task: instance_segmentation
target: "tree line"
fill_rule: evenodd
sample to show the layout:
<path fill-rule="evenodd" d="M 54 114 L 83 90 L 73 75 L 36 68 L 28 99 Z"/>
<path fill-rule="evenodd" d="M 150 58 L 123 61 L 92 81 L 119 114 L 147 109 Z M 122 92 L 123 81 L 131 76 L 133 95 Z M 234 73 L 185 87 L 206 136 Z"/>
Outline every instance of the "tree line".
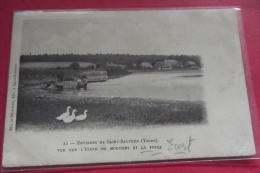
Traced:
<path fill-rule="evenodd" d="M 138 65 L 142 63 L 143 62 L 148 62 L 152 64 L 153 65 L 157 62 L 161 62 L 165 60 L 175 60 L 181 63 L 181 64 L 185 64 L 188 61 L 192 61 L 196 63 L 198 67 L 202 67 L 200 56 L 196 55 L 141 55 L 119 54 L 87 54 L 83 55 L 77 54 L 39 54 L 37 55 L 21 55 L 20 58 L 20 62 L 89 62 L 97 64 L 102 63 L 106 63 L 106 62 L 124 65 L 130 66 L 134 64 Z"/>

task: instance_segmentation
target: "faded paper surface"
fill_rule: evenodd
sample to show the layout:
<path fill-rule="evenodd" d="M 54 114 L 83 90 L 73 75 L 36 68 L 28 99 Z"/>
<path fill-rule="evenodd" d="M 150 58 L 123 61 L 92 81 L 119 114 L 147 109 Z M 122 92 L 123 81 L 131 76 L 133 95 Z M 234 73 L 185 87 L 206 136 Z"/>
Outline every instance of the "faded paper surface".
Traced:
<path fill-rule="evenodd" d="M 236 13 L 235 9 L 203 9 L 197 10 L 128 11 L 97 11 L 63 12 L 44 12 L 16 13 L 14 19 L 10 68 L 3 157 L 3 167 L 11 167 L 99 163 L 199 158 L 218 157 L 247 156 L 255 154 L 253 135 L 244 74 Z M 64 90 L 58 96 L 35 86 L 24 86 L 21 82 L 23 74 L 21 68 L 27 64 L 19 61 L 21 55 L 30 56 L 44 54 L 77 54 L 82 55 L 111 54 L 128 55 L 129 59 L 135 55 L 166 56 L 177 55 L 181 57 L 188 55 L 197 55 L 202 67 L 197 64 L 186 67 L 188 63 L 181 60 L 175 63 L 179 65 L 177 70 L 172 66 L 167 67 L 159 66 L 158 70 L 140 63 L 138 67 L 131 67 L 135 73 L 119 78 L 111 79 L 101 83 L 89 83 L 87 91 Z M 43 106 L 48 100 L 46 112 L 57 109 L 61 113 L 65 112 L 68 105 L 72 105 L 73 109 L 82 105 L 85 109 L 89 108 L 88 117 L 82 122 L 73 121 L 68 126 L 55 118 L 61 114 L 43 115 L 40 120 L 42 124 L 37 125 L 38 121 L 33 118 L 33 113 L 37 118 L 44 110 L 38 110 L 28 106 L 36 103 Z M 144 115 L 146 111 L 154 110 L 155 116 L 152 120 L 147 112 L 142 122 L 137 118 L 124 117 L 124 112 L 129 112 L 134 114 L 139 111 Z M 160 117 L 164 117 L 164 111 L 173 116 L 182 111 L 190 115 L 182 121 L 180 116 L 176 122 L 170 118 L 161 120 Z M 204 114 L 201 120 L 196 121 L 190 116 L 198 111 L 190 108 L 197 105 Z M 108 116 L 107 110 L 117 118 L 104 116 L 97 121 L 94 116 L 99 116 L 100 112 Z M 53 116 L 53 124 L 43 125 L 49 116 Z M 66 99 L 66 105 L 55 105 L 55 99 L 61 100 L 60 104 Z M 16 110 L 19 104 L 29 105 L 22 108 L 20 112 Z M 125 110 L 119 104 L 126 99 Z M 99 106 L 99 101 L 105 101 L 105 106 Z M 28 100 L 33 90 L 36 94 Z M 82 100 L 86 99 L 84 103 L 78 102 L 78 97 Z M 141 104 L 148 108 L 143 111 Z M 146 124 L 146 119 L 152 122 Z M 59 110 L 60 106 L 65 109 Z M 165 58 L 162 62 L 166 64 Z"/>

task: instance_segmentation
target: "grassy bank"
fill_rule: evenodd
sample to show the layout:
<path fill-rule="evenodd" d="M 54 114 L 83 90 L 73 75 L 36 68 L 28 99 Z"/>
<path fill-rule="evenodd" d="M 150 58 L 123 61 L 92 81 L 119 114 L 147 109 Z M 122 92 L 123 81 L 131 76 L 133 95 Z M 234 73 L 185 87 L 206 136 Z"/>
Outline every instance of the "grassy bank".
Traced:
<path fill-rule="evenodd" d="M 130 74 L 127 69 L 122 69 L 119 67 L 104 67 L 106 68 L 97 69 L 97 70 L 85 68 L 80 68 L 76 70 L 69 68 L 31 68 L 33 69 L 27 68 L 21 68 L 19 72 L 19 76 L 20 84 L 22 85 L 26 85 L 29 83 L 38 83 L 36 82 L 37 80 L 39 84 L 43 80 L 52 80 L 56 81 L 58 76 L 61 80 L 68 81 L 76 81 L 78 77 L 79 76 L 83 73 L 91 71 L 107 71 L 107 74 L 109 79 L 124 76 Z"/>
<path fill-rule="evenodd" d="M 82 129 L 87 128 L 91 129 L 112 128 L 139 128 L 144 126 L 157 125 L 191 124 L 200 124 L 206 123 L 206 114 L 204 102 L 200 101 L 172 101 L 160 100 L 129 98 L 96 98 L 74 97 L 69 98 L 67 97 L 50 97 L 52 96 L 37 97 L 29 93 L 20 93 L 18 98 L 17 131 L 30 129 L 31 130 L 39 131 L 44 130 L 59 130 L 63 129 L 67 130 L 72 129 Z M 77 114 L 82 114 L 85 109 L 89 110 L 87 119 L 80 122 L 75 121 L 69 124 L 65 124 L 61 121 L 58 121 L 54 118 L 65 112 L 66 108 L 68 105 L 78 110 Z"/>

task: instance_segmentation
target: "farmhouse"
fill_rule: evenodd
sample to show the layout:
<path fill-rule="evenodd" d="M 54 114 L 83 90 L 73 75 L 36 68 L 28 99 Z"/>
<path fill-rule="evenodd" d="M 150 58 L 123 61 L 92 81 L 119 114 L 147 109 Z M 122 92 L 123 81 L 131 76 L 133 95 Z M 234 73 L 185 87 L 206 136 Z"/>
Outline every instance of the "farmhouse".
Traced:
<path fill-rule="evenodd" d="M 170 65 L 176 64 L 180 63 L 176 60 L 164 60 L 164 64 L 169 64 Z"/>
<path fill-rule="evenodd" d="M 176 60 L 164 60 L 162 67 L 162 69 L 173 69 L 177 67 L 178 66 L 180 66 L 180 63 Z"/>
<path fill-rule="evenodd" d="M 167 65 L 163 65 L 161 69 L 164 70 L 173 69 L 171 66 Z"/>

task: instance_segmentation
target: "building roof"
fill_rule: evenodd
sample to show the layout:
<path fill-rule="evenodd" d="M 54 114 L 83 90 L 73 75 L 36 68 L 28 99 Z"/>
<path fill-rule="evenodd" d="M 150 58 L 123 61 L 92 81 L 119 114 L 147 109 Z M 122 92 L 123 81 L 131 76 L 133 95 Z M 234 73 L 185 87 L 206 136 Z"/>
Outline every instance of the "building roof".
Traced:
<path fill-rule="evenodd" d="M 156 62 L 154 65 L 154 67 L 162 67 L 164 63 L 162 62 Z"/>
<path fill-rule="evenodd" d="M 170 67 L 170 66 L 178 64 L 179 62 L 175 60 L 164 60 L 163 64 L 164 62 L 163 67 Z"/>
<path fill-rule="evenodd" d="M 186 64 L 189 65 L 193 66 L 197 66 L 197 64 L 193 61 L 187 61 Z"/>
<path fill-rule="evenodd" d="M 175 64 L 179 62 L 176 60 L 172 60 L 168 59 L 170 60 L 164 60 L 164 63 L 173 63 L 171 64 L 175 63 Z"/>

